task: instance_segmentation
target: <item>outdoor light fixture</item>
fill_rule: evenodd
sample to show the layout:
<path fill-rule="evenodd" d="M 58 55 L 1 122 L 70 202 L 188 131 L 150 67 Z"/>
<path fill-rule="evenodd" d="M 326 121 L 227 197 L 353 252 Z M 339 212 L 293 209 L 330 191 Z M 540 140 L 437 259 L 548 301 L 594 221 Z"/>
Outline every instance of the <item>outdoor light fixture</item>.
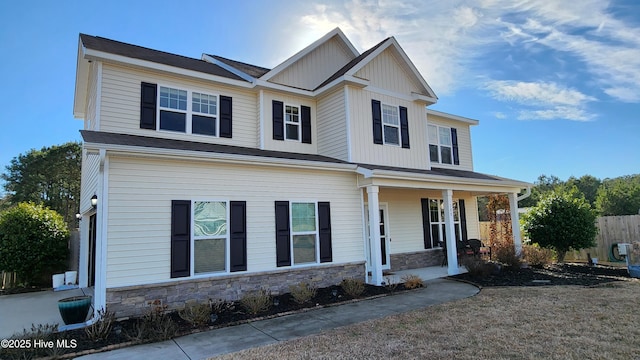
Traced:
<path fill-rule="evenodd" d="M 82 214 L 78 213 L 76 213 L 75 216 L 77 220 L 81 220 L 82 218 Z"/>
<path fill-rule="evenodd" d="M 91 204 L 94 209 L 97 207 L 98 199 L 97 195 L 95 193 L 91 198 Z"/>

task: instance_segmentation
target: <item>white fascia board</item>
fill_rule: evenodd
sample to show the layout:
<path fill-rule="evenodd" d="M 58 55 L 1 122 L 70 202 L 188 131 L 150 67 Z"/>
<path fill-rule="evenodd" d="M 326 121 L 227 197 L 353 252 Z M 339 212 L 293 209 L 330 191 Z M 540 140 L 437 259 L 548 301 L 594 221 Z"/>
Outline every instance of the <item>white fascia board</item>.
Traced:
<path fill-rule="evenodd" d="M 533 185 L 525 182 L 497 177 L 498 180 L 464 178 L 438 175 L 420 174 L 416 173 L 374 169 L 374 170 L 358 167 L 357 172 L 367 178 L 387 179 L 392 180 L 419 181 L 425 182 L 423 181 L 448 184 L 473 185 L 477 185 L 490 186 L 504 188 L 514 188 L 523 189 Z"/>
<path fill-rule="evenodd" d="M 144 60 L 137 59 L 90 49 L 86 49 L 84 56 L 85 59 L 91 59 L 122 63 L 135 66 L 157 70 L 190 77 L 199 79 L 212 81 L 225 84 L 246 88 L 253 88 L 254 84 L 243 81 L 231 79 L 224 77 L 200 72 L 172 66 Z"/>
<path fill-rule="evenodd" d="M 347 85 L 353 86 L 359 88 L 364 88 L 370 85 L 370 81 L 368 80 L 348 75 L 343 75 L 323 87 L 318 89 L 313 92 L 314 96 L 320 96 L 327 92 L 333 90 L 336 86 Z"/>
<path fill-rule="evenodd" d="M 249 82 L 253 83 L 256 80 L 253 77 L 225 63 L 206 54 L 202 54 L 202 60 L 203 60 L 216 65 L 240 77 Z"/>
<path fill-rule="evenodd" d="M 289 58 L 262 76 L 260 79 L 265 80 L 269 80 L 285 69 L 289 67 L 289 66 L 308 54 L 315 49 L 332 38 L 337 35 L 351 52 L 354 58 L 360 55 L 353 45 L 339 28 L 336 28 L 331 31 L 322 37 Z"/>
<path fill-rule="evenodd" d="M 187 158 L 223 162 L 246 165 L 270 166 L 300 168 L 324 170 L 343 171 L 353 172 L 358 166 L 354 164 L 336 163 L 320 163 L 315 161 L 275 158 L 257 156 L 233 154 L 168 149 L 131 146 L 127 145 L 119 145 L 96 143 L 84 143 L 85 148 L 89 151 L 96 149 L 108 151 L 110 153 L 135 154 L 139 156 L 162 157 L 183 160 Z"/>
<path fill-rule="evenodd" d="M 73 116 L 77 119 L 85 119 L 86 98 L 88 89 L 88 84 L 90 69 L 89 61 L 84 58 L 85 49 L 81 41 L 79 40 L 77 60 L 76 74 L 74 95 Z"/>
<path fill-rule="evenodd" d="M 460 116 L 443 112 L 430 109 L 427 109 L 427 115 L 431 115 L 443 117 L 449 119 L 458 121 L 470 124 L 471 125 L 477 125 L 479 124 L 479 120 L 477 120 Z"/>
<path fill-rule="evenodd" d="M 301 89 L 279 84 L 270 82 L 260 79 L 256 79 L 254 83 L 256 87 L 280 91 L 308 97 L 312 97 L 317 96 L 315 92 L 308 90 Z"/>

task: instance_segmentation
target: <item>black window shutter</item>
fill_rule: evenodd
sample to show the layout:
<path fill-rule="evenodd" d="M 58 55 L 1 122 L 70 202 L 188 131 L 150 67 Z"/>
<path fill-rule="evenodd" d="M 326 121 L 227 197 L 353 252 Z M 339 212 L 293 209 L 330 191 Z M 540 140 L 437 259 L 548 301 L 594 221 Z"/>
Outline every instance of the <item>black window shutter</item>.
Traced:
<path fill-rule="evenodd" d="M 275 204 L 276 249 L 277 267 L 287 266 L 291 266 L 290 239 L 289 212 L 289 201 L 276 201 Z"/>
<path fill-rule="evenodd" d="M 410 148 L 409 137 L 408 121 L 407 108 L 405 107 L 400 106 L 399 109 L 400 120 L 401 134 L 402 148 Z"/>
<path fill-rule="evenodd" d="M 273 140 L 284 140 L 284 115 L 283 102 L 275 100 L 272 101 L 273 133 Z"/>
<path fill-rule="evenodd" d="M 422 217 L 423 227 L 423 233 L 424 249 L 428 249 L 432 248 L 431 235 L 430 211 L 429 203 L 429 199 L 423 198 L 421 200 Z"/>
<path fill-rule="evenodd" d="M 375 144 L 383 144 L 383 131 L 382 122 L 381 105 L 380 101 L 372 99 L 372 108 L 373 130 L 373 139 Z"/>
<path fill-rule="evenodd" d="M 301 106 L 301 115 L 302 137 L 302 143 L 306 143 L 311 144 L 312 142 L 311 115 L 311 111 L 310 107 L 305 106 Z"/>
<path fill-rule="evenodd" d="M 186 277 L 190 276 L 190 246 L 191 202 L 187 200 L 173 200 L 171 210 L 171 268 L 170 272 L 171 278 Z"/>
<path fill-rule="evenodd" d="M 230 201 L 230 221 L 229 225 L 230 245 L 230 272 L 247 271 L 247 247 L 246 224 L 246 201 Z"/>
<path fill-rule="evenodd" d="M 331 227 L 330 206 L 330 202 L 319 202 L 318 205 L 319 234 L 320 260 L 321 263 L 328 262 L 332 262 L 332 248 Z"/>
<path fill-rule="evenodd" d="M 465 203 L 463 199 L 459 199 L 458 202 L 459 215 L 460 219 L 461 231 L 462 240 L 464 241 L 468 240 L 467 228 L 466 223 L 466 216 Z"/>
<path fill-rule="evenodd" d="M 453 161 L 455 165 L 459 165 L 459 152 L 458 148 L 457 129 L 455 128 L 451 128 L 451 133 L 453 157 Z"/>
<path fill-rule="evenodd" d="M 219 136 L 225 138 L 232 138 L 232 98 L 225 96 L 220 96 L 220 131 Z"/>
<path fill-rule="evenodd" d="M 156 113 L 157 91 L 157 85 L 149 83 L 141 82 L 141 102 L 140 125 L 140 129 L 147 129 L 156 130 Z"/>

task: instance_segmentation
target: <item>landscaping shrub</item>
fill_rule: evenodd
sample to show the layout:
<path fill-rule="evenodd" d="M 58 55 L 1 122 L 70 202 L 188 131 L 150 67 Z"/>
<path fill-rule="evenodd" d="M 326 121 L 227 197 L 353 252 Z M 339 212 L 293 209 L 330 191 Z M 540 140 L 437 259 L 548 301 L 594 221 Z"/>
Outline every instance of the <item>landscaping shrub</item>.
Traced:
<path fill-rule="evenodd" d="M 424 287 L 424 283 L 422 279 L 418 276 L 413 274 L 409 274 L 402 277 L 402 280 L 406 289 L 413 289 L 417 288 Z"/>
<path fill-rule="evenodd" d="M 521 263 L 521 259 L 517 256 L 515 252 L 515 248 L 512 242 L 505 241 L 497 244 L 492 248 L 492 253 L 497 262 L 516 268 L 520 267 Z"/>
<path fill-rule="evenodd" d="M 317 287 L 313 285 L 309 284 L 305 282 L 302 282 L 297 285 L 293 285 L 289 286 L 290 293 L 296 303 L 301 304 L 308 302 L 316 296 L 317 291 Z"/>
<path fill-rule="evenodd" d="M 206 304 L 194 302 L 187 302 L 184 308 L 178 311 L 178 315 L 184 320 L 190 324 L 195 327 L 201 327 L 206 325 L 210 322 L 212 310 L 211 304 L 207 303 Z"/>
<path fill-rule="evenodd" d="M 553 251 L 550 249 L 541 248 L 538 244 L 523 244 L 523 250 L 524 258 L 530 266 L 536 267 L 540 268 L 551 263 L 553 258 Z"/>
<path fill-rule="evenodd" d="M 21 203 L 0 213 L 0 270 L 15 272 L 20 280 L 26 284 L 33 284 L 43 277 L 50 279 L 51 274 L 65 270 L 67 266 L 69 233 L 66 225 L 61 215 L 54 211 L 39 205 L 31 203 Z"/>
<path fill-rule="evenodd" d="M 232 302 L 226 301 L 221 299 L 213 300 L 210 299 L 209 302 L 211 310 L 212 313 L 216 314 L 220 314 L 227 311 L 231 311 L 235 309 L 235 304 Z"/>
<path fill-rule="evenodd" d="M 345 293 L 353 298 L 357 298 L 363 293 L 365 288 L 364 281 L 360 279 L 350 278 L 346 278 L 342 280 L 340 285 Z"/>
<path fill-rule="evenodd" d="M 492 265 L 482 259 L 478 257 L 467 257 L 462 260 L 462 264 L 467 270 L 470 275 L 475 278 L 483 278 L 489 275 L 492 271 Z"/>
<path fill-rule="evenodd" d="M 136 341 L 145 342 L 150 342 L 167 340 L 172 338 L 176 335 L 178 328 L 177 324 L 173 320 L 166 312 L 167 310 L 167 305 L 153 304 L 140 320 L 139 319 L 134 327 L 134 332 L 129 337 Z"/>
<path fill-rule="evenodd" d="M 103 308 L 98 311 L 98 318 L 96 322 L 89 326 L 85 328 L 85 332 L 88 338 L 94 341 L 103 340 L 107 339 L 113 327 L 115 319 L 115 315 L 114 313 Z"/>
<path fill-rule="evenodd" d="M 248 312 L 249 314 L 254 315 L 269 310 L 272 304 L 272 298 L 270 292 L 265 289 L 259 289 L 261 290 L 246 293 L 240 300 L 240 301 L 243 306 Z"/>

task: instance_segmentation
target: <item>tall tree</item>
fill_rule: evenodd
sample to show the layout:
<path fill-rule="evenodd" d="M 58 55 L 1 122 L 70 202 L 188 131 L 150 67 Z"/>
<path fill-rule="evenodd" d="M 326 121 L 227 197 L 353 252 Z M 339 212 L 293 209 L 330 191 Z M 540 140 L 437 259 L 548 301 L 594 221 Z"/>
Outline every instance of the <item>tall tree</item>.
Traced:
<path fill-rule="evenodd" d="M 596 203 L 596 207 L 600 214 L 604 216 L 623 215 L 631 215 L 640 213 L 640 174 L 625 176 L 612 179 L 605 179 L 602 184 L 597 193 Z"/>
<path fill-rule="evenodd" d="M 542 173 L 534 183 L 535 186 L 533 188 L 530 196 L 518 202 L 519 207 L 532 207 L 536 205 L 541 198 L 550 193 L 558 187 L 562 186 L 565 183 L 556 176 L 552 175 L 548 176 Z"/>
<path fill-rule="evenodd" d="M 598 190 L 602 183 L 602 181 L 590 175 L 583 175 L 582 177 L 576 178 L 572 176 L 567 180 L 566 185 L 569 187 L 576 186 L 578 190 L 582 192 L 585 198 L 590 204 L 594 209 L 595 207 L 597 194 Z"/>
<path fill-rule="evenodd" d="M 4 187 L 12 204 L 23 202 L 32 202 L 41 204 L 60 213 L 70 228 L 74 227 L 75 221 L 75 213 L 79 210 L 81 166 L 82 152 L 80 143 L 70 142 L 58 146 L 44 147 L 40 150 L 33 149 L 14 158 L 6 168 L 6 173 L 0 175 L 5 182 Z"/>

